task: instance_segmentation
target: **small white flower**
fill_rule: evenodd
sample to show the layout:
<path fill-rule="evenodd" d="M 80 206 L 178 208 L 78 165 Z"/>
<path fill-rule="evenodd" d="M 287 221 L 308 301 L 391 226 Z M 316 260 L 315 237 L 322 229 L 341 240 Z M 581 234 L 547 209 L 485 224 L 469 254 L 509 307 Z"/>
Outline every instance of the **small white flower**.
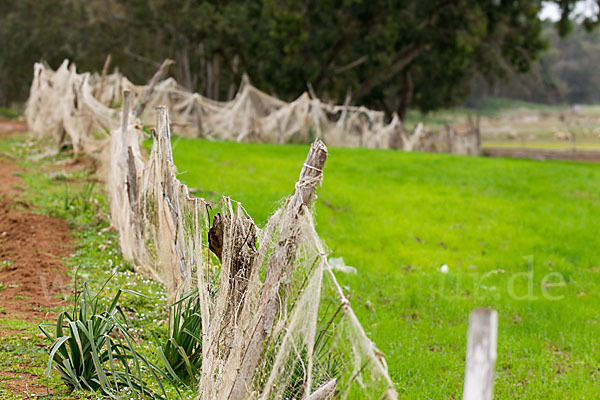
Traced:
<path fill-rule="evenodd" d="M 445 264 L 440 267 L 440 272 L 446 274 L 449 272 L 449 268 L 447 264 Z"/>

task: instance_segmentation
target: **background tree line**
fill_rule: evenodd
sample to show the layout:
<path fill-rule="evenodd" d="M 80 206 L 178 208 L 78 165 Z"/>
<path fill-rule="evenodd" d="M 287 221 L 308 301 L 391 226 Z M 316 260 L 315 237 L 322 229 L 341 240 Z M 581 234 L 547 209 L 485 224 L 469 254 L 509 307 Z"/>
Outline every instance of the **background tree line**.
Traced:
<path fill-rule="evenodd" d="M 529 72 L 522 74 L 509 73 L 506 79 L 500 80 L 493 85 L 488 84 L 481 76 L 476 76 L 471 83 L 472 91 L 467 100 L 467 105 L 475 105 L 485 97 L 501 97 L 519 99 L 537 103 L 552 104 L 566 103 L 571 104 L 594 104 L 600 103 L 600 74 L 598 73 L 600 64 L 600 31 L 588 32 L 581 24 L 575 24 L 572 34 L 562 38 L 551 24 L 546 22 L 542 35 L 550 44 L 549 48 L 541 54 L 540 59 L 533 63 Z"/>
<path fill-rule="evenodd" d="M 257 87 L 289 101 L 307 89 L 308 83 L 319 97 L 340 103 L 347 101 L 403 115 L 408 107 L 427 111 L 459 104 L 469 97 L 472 101 L 500 90 L 537 100 L 558 101 L 596 101 L 599 91 L 593 88 L 598 80 L 591 70 L 599 53 L 580 62 L 580 55 L 596 51 L 600 45 L 584 33 L 597 25 L 596 17 L 582 19 L 567 43 L 558 39 L 572 30 L 571 16 L 576 0 L 554 0 L 561 6 L 563 19 L 548 27 L 539 18 L 540 0 L 227 0 L 193 1 L 189 0 L 0 0 L 0 104 L 26 100 L 34 62 L 42 59 L 55 68 L 65 57 L 75 61 L 81 71 L 100 70 L 108 53 L 112 55 L 112 64 L 136 83 L 145 83 L 165 57 L 176 61 L 170 73 L 186 88 L 223 101 L 233 96 L 244 72 Z M 539 90 L 527 79 L 519 90 L 513 88 L 515 79 L 532 70 L 547 86 Z M 585 69 L 589 80 L 579 75 Z M 497 85 L 507 79 L 514 83 Z"/>

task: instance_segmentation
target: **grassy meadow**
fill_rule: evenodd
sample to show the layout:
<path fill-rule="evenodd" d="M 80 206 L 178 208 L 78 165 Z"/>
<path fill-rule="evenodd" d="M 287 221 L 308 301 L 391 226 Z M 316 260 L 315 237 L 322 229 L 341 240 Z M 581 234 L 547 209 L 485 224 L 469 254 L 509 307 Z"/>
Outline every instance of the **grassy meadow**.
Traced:
<path fill-rule="evenodd" d="M 595 398 L 600 391 L 600 327 L 598 290 L 600 286 L 600 239 L 596 221 L 600 220 L 600 165 L 561 162 L 494 159 L 362 149 L 330 148 L 323 182 L 316 205 L 316 228 L 335 257 L 343 257 L 346 264 L 355 267 L 358 273 L 336 273 L 369 336 L 383 352 L 401 398 L 416 399 L 460 398 L 462 390 L 468 314 L 474 307 L 489 306 L 499 311 L 499 330 L 496 399 L 530 399 Z M 292 191 L 309 147 L 224 143 L 178 138 L 174 140 L 174 156 L 181 180 L 191 187 L 200 189 L 196 194 L 216 202 L 222 193 L 242 202 L 259 226 Z M 439 271 L 443 264 L 450 266 L 447 275 Z"/>

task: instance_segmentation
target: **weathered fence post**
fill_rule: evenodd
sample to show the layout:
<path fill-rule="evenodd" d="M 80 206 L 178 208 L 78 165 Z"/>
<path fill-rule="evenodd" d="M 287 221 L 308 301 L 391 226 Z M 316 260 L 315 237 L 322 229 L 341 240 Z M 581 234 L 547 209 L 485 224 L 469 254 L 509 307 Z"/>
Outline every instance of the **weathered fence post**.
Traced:
<path fill-rule="evenodd" d="M 454 150 L 453 148 L 454 136 L 455 136 L 451 126 L 447 123 L 445 125 L 446 137 L 446 141 L 447 153 L 452 154 Z"/>
<path fill-rule="evenodd" d="M 197 94 L 193 94 L 194 100 L 194 105 L 193 112 L 196 121 L 197 135 L 198 138 L 204 138 L 204 130 L 201 112 L 201 106 L 199 101 L 197 101 Z"/>
<path fill-rule="evenodd" d="M 400 122 L 395 128 L 390 136 L 389 147 L 391 149 L 398 150 L 403 148 L 404 139 L 406 138 L 406 134 L 405 134 L 402 122 Z"/>
<path fill-rule="evenodd" d="M 130 90 L 124 90 L 123 93 L 122 114 L 121 123 L 121 133 L 125 149 L 127 144 L 126 137 L 126 133 L 128 124 L 128 120 L 130 105 Z"/>
<path fill-rule="evenodd" d="M 128 197 L 131 208 L 134 212 L 137 200 L 137 174 L 134 155 L 131 146 L 129 146 L 128 129 L 128 120 L 130 109 L 130 91 L 124 89 L 123 94 L 122 116 L 121 127 L 122 151 L 122 157 L 126 158 L 127 173 L 126 177 L 126 181 Z"/>
<path fill-rule="evenodd" d="M 403 150 L 409 152 L 413 151 L 417 149 L 422 136 L 425 134 L 423 123 L 419 122 L 410 136 L 406 136 L 402 131 L 403 139 Z"/>
<path fill-rule="evenodd" d="M 463 400 L 491 400 L 493 396 L 493 384 L 496 356 L 498 316 L 496 310 L 481 308 L 473 310 L 469 317 L 469 321 L 465 377 L 463 393 Z"/>
<path fill-rule="evenodd" d="M 98 90 L 95 95 L 95 100 L 100 100 L 103 91 L 105 86 L 105 82 L 107 73 L 111 60 L 111 54 L 108 54 L 105 61 L 101 74 L 101 79 L 100 84 Z"/>
<path fill-rule="evenodd" d="M 323 171 L 322 170 L 328 155 L 326 146 L 319 138 L 312 145 L 300 174 L 294 194 L 290 197 L 286 206 L 295 216 L 283 225 L 279 239 L 269 259 L 257 311 L 252 322 L 253 331 L 241 361 L 236 377 L 227 400 L 242 400 L 247 399 L 250 392 L 251 381 L 263 352 L 263 345 L 270 336 L 280 305 L 285 308 L 285 300 L 288 293 L 281 294 L 280 290 L 286 277 L 289 273 L 296 250 L 298 238 L 299 223 L 298 215 L 303 213 L 315 196 L 316 187 L 321 183 Z"/>
<path fill-rule="evenodd" d="M 175 291 L 179 288 L 186 273 L 185 259 L 186 249 L 182 229 L 182 221 L 179 197 L 179 189 L 174 170 L 172 149 L 170 141 L 171 137 L 169 115 L 166 106 L 158 106 L 156 111 L 158 138 L 158 158 L 162 195 L 162 199 L 159 203 L 159 216 L 158 220 L 159 232 L 168 232 L 160 245 L 169 250 L 165 250 L 166 258 L 162 260 L 163 267 L 170 275 L 167 281 L 168 293 L 167 303 L 172 304 L 175 298 Z"/>
<path fill-rule="evenodd" d="M 155 87 L 159 80 L 162 76 L 167 70 L 169 66 L 175 63 L 174 61 L 169 59 L 165 59 L 157 71 L 152 78 L 144 95 L 144 96 L 136 108 L 133 113 L 136 117 L 140 117 L 144 110 L 147 104 L 151 99 Z"/>
<path fill-rule="evenodd" d="M 480 115 L 478 114 L 477 113 L 475 125 L 476 143 L 476 153 L 472 155 L 478 156 L 481 155 L 481 138 L 480 119 Z"/>

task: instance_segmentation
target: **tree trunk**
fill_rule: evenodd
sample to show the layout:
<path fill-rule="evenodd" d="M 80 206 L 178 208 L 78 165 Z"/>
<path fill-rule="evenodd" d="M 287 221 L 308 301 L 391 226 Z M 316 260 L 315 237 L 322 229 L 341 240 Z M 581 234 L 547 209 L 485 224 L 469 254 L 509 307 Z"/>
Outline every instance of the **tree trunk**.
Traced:
<path fill-rule="evenodd" d="M 200 74 L 201 80 L 199 93 L 205 96 L 207 95 L 207 89 L 208 73 L 206 64 L 206 60 L 204 52 L 204 44 L 200 42 L 198 49 L 200 56 Z"/>
<path fill-rule="evenodd" d="M 413 83 L 408 69 L 404 69 L 402 73 L 402 90 L 401 95 L 397 109 L 397 113 L 402 122 L 405 120 L 406 112 L 410 103 L 412 99 L 413 91 Z"/>
<path fill-rule="evenodd" d="M 236 81 L 238 74 L 239 58 L 238 54 L 233 57 L 232 66 L 232 75 L 228 90 L 227 98 L 226 100 L 230 101 L 234 98 L 235 94 L 236 86 Z"/>
<path fill-rule="evenodd" d="M 100 83 L 99 88 L 95 95 L 96 100 L 100 100 L 100 98 L 104 89 L 107 72 L 111 61 L 111 54 L 108 54 L 105 61 L 102 71 L 101 75 L 101 79 Z"/>
<path fill-rule="evenodd" d="M 362 83 L 354 99 L 357 102 L 372 91 L 373 89 L 397 75 L 401 71 L 420 54 L 424 47 L 425 46 L 414 44 L 406 47 L 397 54 L 394 58 L 394 60 L 391 66 L 385 70 L 378 71 L 370 76 L 373 76 Z"/>
<path fill-rule="evenodd" d="M 220 61 L 219 56 L 220 55 L 216 54 L 213 57 L 212 65 L 213 75 L 212 73 L 213 82 L 212 93 L 211 97 L 215 100 L 219 100 L 220 78 Z"/>
<path fill-rule="evenodd" d="M 179 72 L 179 78 L 178 80 L 188 91 L 193 92 L 194 90 L 194 86 L 192 80 L 189 59 L 188 50 L 188 46 L 186 42 L 181 48 L 177 49 L 176 54 L 176 59 Z"/>

